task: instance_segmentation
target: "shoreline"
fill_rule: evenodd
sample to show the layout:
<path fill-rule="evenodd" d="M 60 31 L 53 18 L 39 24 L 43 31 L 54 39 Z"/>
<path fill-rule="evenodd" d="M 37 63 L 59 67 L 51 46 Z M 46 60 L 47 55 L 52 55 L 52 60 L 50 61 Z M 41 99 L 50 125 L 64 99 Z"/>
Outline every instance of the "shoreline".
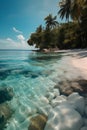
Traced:
<path fill-rule="evenodd" d="M 61 80 L 57 83 L 53 89 L 53 91 L 56 91 L 58 95 L 57 89 L 59 92 L 61 94 L 56 96 L 58 97 L 51 99 L 51 106 L 54 108 L 49 112 L 48 116 L 48 120 L 47 122 L 44 130 L 58 130 L 56 129 L 63 130 L 87 130 L 87 67 L 87 49 L 85 52 L 82 50 L 77 52 L 78 51 L 68 52 L 67 54 L 63 54 L 64 57 L 61 59 L 61 63 L 63 63 L 58 66 L 63 71 L 65 71 L 65 76 L 60 74 L 58 78 L 61 77 Z M 64 63 L 64 66 L 59 66 L 62 65 L 63 65 Z M 55 92 L 51 93 L 54 94 L 54 93 Z"/>
<path fill-rule="evenodd" d="M 76 58 L 72 59 L 72 65 L 78 69 L 79 69 L 79 72 L 80 70 L 83 75 L 86 80 L 87 78 L 87 57 L 83 58 Z"/>
<path fill-rule="evenodd" d="M 69 66 L 70 68 L 74 68 L 75 70 L 79 70 L 76 72 L 78 72 L 83 75 L 81 76 L 85 79 L 87 79 L 87 49 L 78 49 L 80 50 L 76 49 L 75 50 L 71 50 L 65 51 L 67 50 L 59 51 L 59 53 L 62 52 L 60 53 L 65 52 L 61 55 L 66 56 L 64 58 L 66 59 L 65 62 L 66 65 L 68 61 L 70 63 Z M 68 58 L 69 56 L 69 60 Z"/>
<path fill-rule="evenodd" d="M 85 79 L 87 79 L 87 50 L 75 50 L 77 51 L 72 51 L 74 52 L 74 56 L 71 61 L 72 65 L 73 66 L 80 71 Z"/>

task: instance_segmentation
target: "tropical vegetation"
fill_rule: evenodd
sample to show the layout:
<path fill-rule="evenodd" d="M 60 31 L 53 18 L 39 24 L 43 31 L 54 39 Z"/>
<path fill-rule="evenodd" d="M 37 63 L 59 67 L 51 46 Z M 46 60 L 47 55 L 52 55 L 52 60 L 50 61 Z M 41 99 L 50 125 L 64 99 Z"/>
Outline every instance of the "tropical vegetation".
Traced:
<path fill-rule="evenodd" d="M 31 34 L 31 35 L 28 41 L 27 41 L 29 45 L 33 45 L 35 44 L 38 49 L 43 50 L 45 48 L 55 48 L 62 49 L 79 48 L 87 48 L 87 0 L 61 0 L 58 4 L 60 8 L 60 9 L 57 14 L 61 19 L 63 19 L 65 18 L 67 22 L 63 23 L 59 23 L 57 20 L 57 16 L 52 16 L 52 14 L 50 14 L 44 18 L 45 23 L 45 27 L 44 28 L 41 24 L 39 27 L 38 26 L 35 32 Z"/>

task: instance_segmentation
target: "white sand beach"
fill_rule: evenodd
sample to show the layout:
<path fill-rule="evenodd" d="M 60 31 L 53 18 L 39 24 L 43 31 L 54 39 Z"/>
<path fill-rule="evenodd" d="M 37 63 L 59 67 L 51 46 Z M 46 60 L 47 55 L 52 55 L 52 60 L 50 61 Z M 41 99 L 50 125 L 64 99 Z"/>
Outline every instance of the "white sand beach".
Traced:
<path fill-rule="evenodd" d="M 66 51 L 68 50 L 60 51 L 61 52 L 66 52 L 63 54 L 67 57 L 64 57 L 64 62 L 65 66 L 69 66 L 65 68 L 67 69 L 66 70 L 70 73 L 76 73 L 76 72 L 85 79 L 87 79 L 87 50 L 81 50 L 83 49 L 77 50 L 78 49 L 74 50 L 70 50 Z M 67 56 L 68 53 L 69 56 Z"/>
<path fill-rule="evenodd" d="M 72 65 L 73 65 L 77 68 L 83 73 L 85 79 L 86 77 L 87 79 L 87 57 L 83 58 L 76 58 L 72 59 Z"/>
<path fill-rule="evenodd" d="M 74 53 L 75 57 L 73 58 L 72 58 L 71 62 L 74 67 L 75 67 L 81 72 L 85 79 L 87 79 L 87 50 L 82 50 L 78 51 L 77 52 L 75 51 Z"/>

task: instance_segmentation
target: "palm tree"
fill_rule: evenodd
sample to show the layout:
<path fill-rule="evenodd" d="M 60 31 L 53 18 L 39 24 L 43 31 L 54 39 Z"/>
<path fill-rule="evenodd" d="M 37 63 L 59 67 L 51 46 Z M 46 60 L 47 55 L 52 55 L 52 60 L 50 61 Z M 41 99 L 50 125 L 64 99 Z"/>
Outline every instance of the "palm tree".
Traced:
<path fill-rule="evenodd" d="M 87 37 L 86 39 L 87 35 L 87 29 L 86 25 L 87 21 L 87 0 L 61 0 L 63 1 L 59 3 L 60 7 L 60 9 L 58 13 L 59 15 L 60 13 L 60 17 L 62 20 L 65 16 L 66 18 L 69 22 L 69 17 L 71 17 L 73 21 L 78 21 L 79 27 L 80 27 L 79 31 L 79 35 L 82 42 L 83 44 L 84 42 L 84 38 L 86 42 L 85 42 L 87 45 Z"/>
<path fill-rule="evenodd" d="M 41 24 L 38 28 L 37 26 L 36 33 L 41 33 L 43 30 L 43 28 Z"/>
<path fill-rule="evenodd" d="M 60 10 L 58 11 L 58 15 L 59 14 L 61 19 L 63 19 L 65 16 L 67 21 L 68 20 L 69 22 L 69 17 L 70 17 L 74 20 L 78 20 L 79 23 L 80 21 L 81 13 L 83 8 L 84 2 L 87 0 L 62 0 L 62 2 L 59 2 Z"/>
<path fill-rule="evenodd" d="M 52 14 L 50 14 L 44 19 L 46 24 L 46 29 L 53 29 L 57 24 L 58 26 L 58 22 L 56 20 L 57 16 L 52 17 Z"/>
<path fill-rule="evenodd" d="M 59 3 L 60 9 L 58 12 L 58 14 L 59 14 L 61 19 L 63 19 L 65 16 L 67 21 L 68 20 L 69 23 L 69 19 L 71 12 L 71 0 L 63 0 L 63 1 Z"/>
<path fill-rule="evenodd" d="M 71 17 L 73 20 L 77 20 L 78 22 L 79 23 L 80 23 L 80 19 L 83 6 L 83 1 L 85 0 L 73 0 L 72 4 L 71 5 Z"/>

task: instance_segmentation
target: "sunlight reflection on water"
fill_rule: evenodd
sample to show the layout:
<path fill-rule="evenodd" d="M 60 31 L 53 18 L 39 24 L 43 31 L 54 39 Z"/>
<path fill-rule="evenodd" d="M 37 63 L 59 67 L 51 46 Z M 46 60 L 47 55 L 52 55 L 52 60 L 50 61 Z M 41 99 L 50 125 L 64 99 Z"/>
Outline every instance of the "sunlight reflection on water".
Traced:
<path fill-rule="evenodd" d="M 7 130 L 19 130 L 19 129 L 23 130 L 27 130 L 27 129 L 29 125 L 29 120 L 31 115 L 39 112 L 47 114 L 47 110 L 48 112 L 50 108 L 51 107 L 48 100 L 45 96 L 47 92 L 53 91 L 53 88 L 56 84 L 60 80 L 66 77 L 67 79 L 72 78 L 80 75 L 76 72 L 78 71 L 74 71 L 74 68 L 70 68 L 70 62 L 69 64 L 70 56 L 69 58 L 62 61 L 61 62 L 61 58 L 64 58 L 58 53 L 51 53 L 47 54 L 34 52 L 28 51 L 0 51 L 0 87 L 4 87 L 5 86 L 13 88 L 14 93 L 15 95 L 14 97 L 9 103 L 11 107 L 14 111 L 14 113 L 12 117 L 9 121 L 7 125 L 8 127 L 4 129 Z M 72 71 L 73 73 L 69 72 Z M 67 64 L 64 63 L 66 62 Z"/>

